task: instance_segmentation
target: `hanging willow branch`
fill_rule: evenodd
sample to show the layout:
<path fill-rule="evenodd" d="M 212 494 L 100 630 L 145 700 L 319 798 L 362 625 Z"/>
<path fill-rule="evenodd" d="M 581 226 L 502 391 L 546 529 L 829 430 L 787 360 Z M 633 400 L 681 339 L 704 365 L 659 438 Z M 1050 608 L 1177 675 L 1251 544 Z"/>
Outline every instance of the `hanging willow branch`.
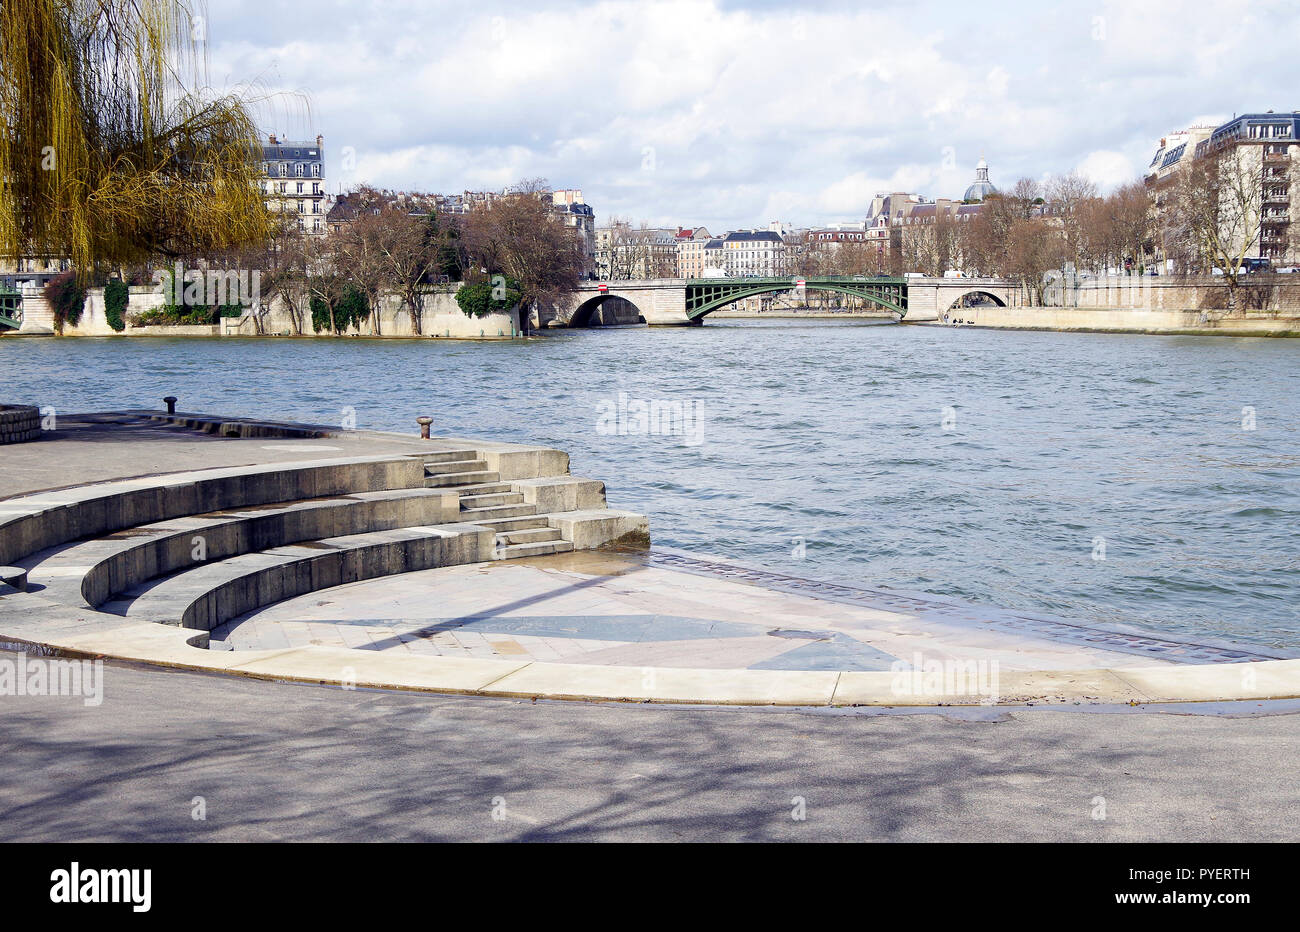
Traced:
<path fill-rule="evenodd" d="M 192 255 L 260 241 L 270 233 L 260 188 L 259 137 L 246 101 L 237 95 L 211 97 L 197 91 L 203 69 L 194 27 L 203 23 L 185 3 L 168 0 L 0 0 L 0 255 L 67 255 L 83 273 L 97 265 L 121 266 L 156 256 Z"/>

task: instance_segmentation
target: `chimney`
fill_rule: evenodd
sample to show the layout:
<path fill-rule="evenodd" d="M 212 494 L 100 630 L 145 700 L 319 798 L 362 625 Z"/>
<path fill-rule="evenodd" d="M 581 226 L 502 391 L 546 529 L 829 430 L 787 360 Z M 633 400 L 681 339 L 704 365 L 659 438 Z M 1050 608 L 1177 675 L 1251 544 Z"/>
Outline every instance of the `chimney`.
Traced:
<path fill-rule="evenodd" d="M 273 145 L 278 144 L 277 138 L 275 134 L 269 134 L 269 143 Z"/>
<path fill-rule="evenodd" d="M 323 146 L 323 135 L 318 134 L 316 138 L 316 144 L 318 148 Z"/>

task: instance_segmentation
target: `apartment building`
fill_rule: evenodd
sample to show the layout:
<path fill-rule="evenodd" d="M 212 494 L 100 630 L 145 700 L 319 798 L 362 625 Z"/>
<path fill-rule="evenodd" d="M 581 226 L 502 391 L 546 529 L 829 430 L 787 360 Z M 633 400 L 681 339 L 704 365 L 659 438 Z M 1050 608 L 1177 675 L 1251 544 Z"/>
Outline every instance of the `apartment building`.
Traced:
<path fill-rule="evenodd" d="M 1213 153 L 1232 152 L 1248 169 L 1252 178 L 1257 172 L 1260 180 L 1259 208 L 1260 212 L 1259 233 L 1250 250 L 1257 258 L 1270 260 L 1273 266 L 1291 266 L 1300 263 L 1300 252 L 1295 241 L 1294 225 L 1300 222 L 1300 199 L 1295 196 L 1296 187 L 1293 183 L 1300 160 L 1300 111 L 1280 114 L 1269 111 L 1264 113 L 1244 114 L 1216 128 L 1209 137 L 1197 144 L 1197 158 Z"/>
<path fill-rule="evenodd" d="M 561 189 L 551 192 L 552 209 L 574 232 L 580 243 L 586 263 L 583 274 L 596 272 L 596 234 L 594 210 L 591 206 L 587 205 L 580 189 Z"/>
<path fill-rule="evenodd" d="M 264 201 L 269 210 L 295 214 L 299 230 L 311 233 L 324 233 L 327 229 L 325 219 L 329 210 L 329 201 L 325 186 L 323 136 L 317 135 L 314 142 L 282 140 L 272 133 L 262 148 L 263 167 L 261 185 Z"/>
<path fill-rule="evenodd" d="M 659 228 L 635 228 L 626 223 L 616 223 L 595 231 L 595 268 L 597 277 L 602 280 L 641 280 L 675 277 L 679 272 L 678 231 Z"/>
<path fill-rule="evenodd" d="M 729 232 L 723 236 L 709 240 L 704 247 L 704 265 L 702 277 L 772 277 L 787 274 L 786 243 L 780 232 L 752 229 Z"/>
<path fill-rule="evenodd" d="M 709 231 L 704 227 L 695 227 L 691 228 L 679 228 L 675 237 L 677 245 L 677 278 L 703 278 L 705 263 L 704 248 L 711 238 Z"/>

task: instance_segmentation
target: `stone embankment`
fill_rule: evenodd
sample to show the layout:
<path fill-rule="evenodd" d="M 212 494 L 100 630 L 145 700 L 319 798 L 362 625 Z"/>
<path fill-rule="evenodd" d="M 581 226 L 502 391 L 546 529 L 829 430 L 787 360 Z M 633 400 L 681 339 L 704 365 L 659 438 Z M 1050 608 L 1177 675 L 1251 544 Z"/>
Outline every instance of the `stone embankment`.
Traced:
<path fill-rule="evenodd" d="M 159 308 L 165 303 L 163 293 L 152 286 L 131 286 L 126 314 L 128 325 L 119 333 L 108 322 L 101 288 L 88 289 L 84 309 L 77 324 L 65 326 L 63 336 L 255 337 L 270 336 L 332 337 L 329 331 L 313 331 L 310 310 L 303 310 L 298 321 L 278 296 L 264 302 L 236 317 L 223 318 L 213 325 L 157 325 L 135 326 L 129 323 L 133 315 Z M 380 298 L 377 314 L 348 329 L 343 336 L 446 339 L 505 340 L 521 337 L 519 309 L 472 318 L 466 315 L 455 301 L 456 285 L 437 286 L 424 296 L 417 334 L 409 309 L 396 296 L 386 295 Z M 29 289 L 23 292 L 23 323 L 16 335 L 43 335 L 54 334 L 53 310 L 37 290 Z"/>

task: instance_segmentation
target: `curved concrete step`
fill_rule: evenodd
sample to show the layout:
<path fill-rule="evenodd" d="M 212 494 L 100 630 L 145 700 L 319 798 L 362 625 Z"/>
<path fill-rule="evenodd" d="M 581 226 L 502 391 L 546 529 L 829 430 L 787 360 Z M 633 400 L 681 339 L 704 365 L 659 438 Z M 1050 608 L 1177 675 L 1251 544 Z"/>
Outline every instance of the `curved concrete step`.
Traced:
<path fill-rule="evenodd" d="M 456 492 L 463 497 L 469 495 L 501 493 L 514 491 L 512 483 L 504 481 L 471 484 L 456 487 Z"/>
<path fill-rule="evenodd" d="M 228 509 L 378 490 L 424 488 L 424 462 L 409 456 L 373 456 L 282 464 L 186 471 L 140 479 L 122 480 L 0 500 L 0 564 L 15 564 L 31 554 L 82 538 L 95 537 L 141 525 Z"/>
<path fill-rule="evenodd" d="M 303 541 L 409 526 L 437 525 L 459 521 L 459 506 L 454 492 L 419 488 L 356 493 L 345 497 L 313 499 L 276 506 L 224 511 L 134 527 L 28 557 L 30 579 L 46 588 L 46 597 L 79 607 L 97 607 L 128 588 L 193 565 Z"/>
<path fill-rule="evenodd" d="M 537 515 L 537 506 L 530 504 L 520 503 L 516 504 L 498 505 L 479 508 L 462 508 L 460 514 L 462 520 L 476 522 L 498 518 L 506 518 Z"/>
<path fill-rule="evenodd" d="M 503 546 L 499 546 L 494 552 L 494 559 L 503 560 L 540 556 L 573 551 L 573 544 L 567 541 L 555 540 L 556 541 L 524 543 Z"/>
<path fill-rule="evenodd" d="M 445 464 L 451 462 L 460 462 L 478 459 L 478 452 L 469 448 L 465 450 L 455 450 L 421 454 L 420 458 L 426 466 Z"/>
<path fill-rule="evenodd" d="M 500 532 L 496 533 L 496 541 L 498 546 L 508 546 L 517 544 L 534 543 L 561 540 L 562 536 L 560 531 L 549 526 Z"/>
<path fill-rule="evenodd" d="M 424 481 L 424 485 L 429 488 L 450 487 L 496 482 L 500 481 L 500 476 L 497 472 L 480 471 L 427 475 Z"/>
<path fill-rule="evenodd" d="M 238 616 L 285 599 L 360 580 L 446 566 L 568 552 L 576 548 L 570 539 L 509 543 L 494 528 L 472 523 L 454 523 L 437 526 L 403 528 L 310 541 L 241 555 L 183 570 L 126 591 L 122 599 L 102 605 L 99 613 L 210 631 Z M 625 538 L 629 527 L 645 528 L 645 518 L 627 512 L 585 512 L 539 516 L 562 537 L 579 536 L 587 549 L 607 543 L 599 535 L 616 531 Z"/>
<path fill-rule="evenodd" d="M 546 528 L 550 526 L 547 516 L 526 515 L 517 517 L 503 518 L 492 518 L 478 520 L 474 523 L 500 531 L 505 531 Z"/>
<path fill-rule="evenodd" d="M 460 507 L 465 510 L 502 505 L 522 504 L 525 498 L 521 492 L 505 492 L 468 495 L 460 494 Z"/>
<path fill-rule="evenodd" d="M 101 613 L 208 631 L 237 616 L 285 599 L 359 580 L 492 559 L 496 535 L 489 529 L 467 524 L 451 524 L 434 527 L 404 528 L 311 541 L 242 555 L 184 570 L 127 591 L 123 599 L 101 605 Z"/>
<path fill-rule="evenodd" d="M 468 458 L 462 459 L 429 462 L 425 460 L 425 475 L 430 476 L 445 475 L 472 472 L 480 472 L 488 470 L 486 460 L 478 458 L 471 454 Z"/>

